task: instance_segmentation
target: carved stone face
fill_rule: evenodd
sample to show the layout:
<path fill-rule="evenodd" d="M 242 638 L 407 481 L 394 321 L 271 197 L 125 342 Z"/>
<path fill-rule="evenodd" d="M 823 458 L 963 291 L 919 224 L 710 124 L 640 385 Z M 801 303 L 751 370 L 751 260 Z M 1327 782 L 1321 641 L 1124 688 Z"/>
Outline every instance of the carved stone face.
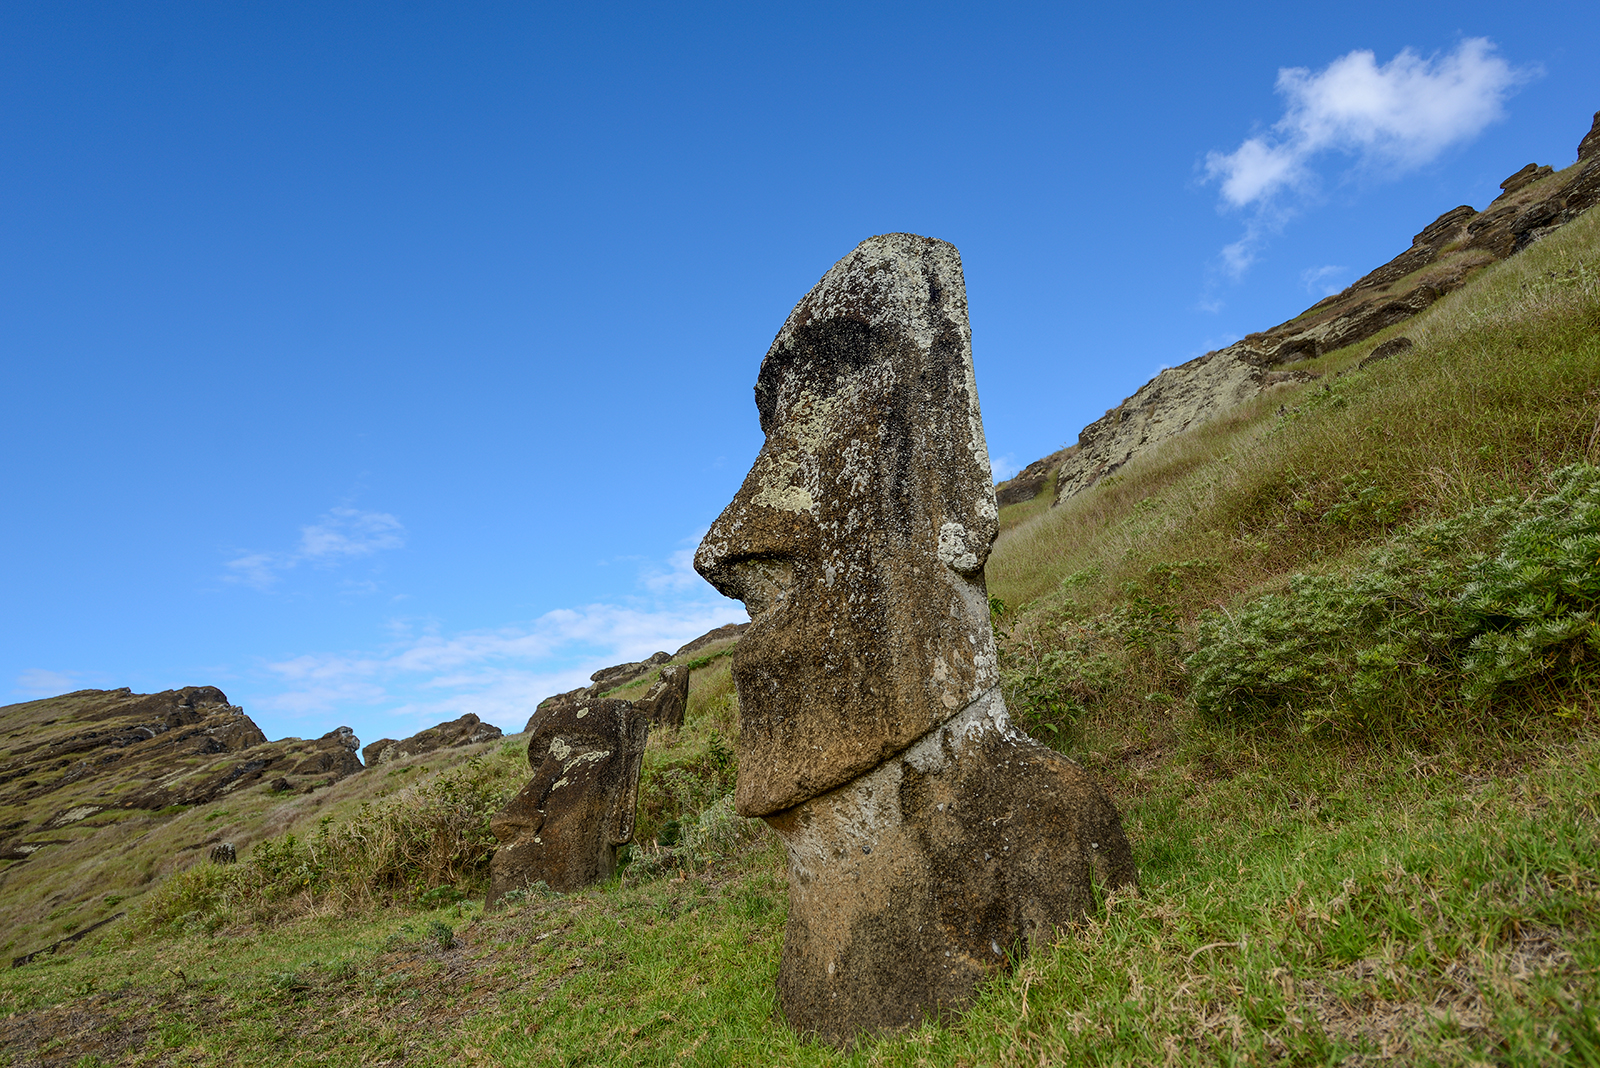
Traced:
<path fill-rule="evenodd" d="M 528 753 L 534 776 L 490 821 L 490 830 L 502 843 L 491 864 L 491 905 L 506 892 L 542 880 L 556 890 L 573 890 L 610 875 L 616 864 L 616 847 L 632 837 L 640 769 L 649 729 L 648 720 L 627 701 L 585 698 L 547 703 L 534 715 Z"/>
<path fill-rule="evenodd" d="M 949 243 L 895 233 L 869 239 L 833 267 L 792 312 L 761 365 L 755 395 L 766 442 L 743 486 L 700 545 L 694 565 L 721 593 L 744 601 L 753 619 L 733 658 L 741 711 L 737 808 L 745 816 L 767 815 L 799 803 L 871 769 L 965 707 L 998 681 L 982 568 L 997 530 L 991 473 L 978 409 L 960 256 Z"/>

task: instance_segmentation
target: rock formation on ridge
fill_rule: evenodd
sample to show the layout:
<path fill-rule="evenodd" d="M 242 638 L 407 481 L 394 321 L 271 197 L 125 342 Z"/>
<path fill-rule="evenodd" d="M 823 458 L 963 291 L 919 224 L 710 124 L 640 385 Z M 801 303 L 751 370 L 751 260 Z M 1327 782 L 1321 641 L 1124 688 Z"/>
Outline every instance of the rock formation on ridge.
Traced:
<path fill-rule="evenodd" d="M 781 1009 L 794 1027 L 839 1045 L 969 1003 L 979 982 L 1008 966 L 1012 949 L 1049 939 L 1091 907 L 1093 878 L 1110 888 L 1134 883 L 1132 858 L 1115 809 L 1079 767 L 1011 726 L 1001 697 L 983 568 L 997 530 L 997 512 L 975 387 L 962 267 L 954 246 L 911 234 L 871 237 L 835 265 L 794 309 L 762 362 L 755 393 L 765 444 L 737 496 L 709 530 L 696 555 L 695 569 L 725 595 L 743 600 L 753 617 L 732 662 L 740 705 L 736 807 L 776 828 L 788 850 L 789 910 L 778 982 Z"/>
<path fill-rule="evenodd" d="M 367 746 L 363 753 L 366 765 L 371 766 L 417 755 L 443 748 L 461 747 L 502 737 L 503 733 L 499 727 L 482 721 L 476 714 L 467 713 L 454 720 L 443 722 L 402 740 L 382 739 Z"/>
<path fill-rule="evenodd" d="M 1307 381 L 1316 376 L 1291 365 L 1364 340 L 1417 314 L 1470 279 L 1479 270 L 1511 255 L 1578 217 L 1600 200 L 1600 114 L 1596 113 L 1593 126 L 1579 144 L 1577 163 L 1561 172 L 1529 163 L 1501 182 L 1502 193 L 1481 213 L 1463 204 L 1444 213 L 1417 234 L 1408 250 L 1288 322 L 1159 373 L 1127 399 L 1081 431 L 1076 445 L 1032 465 L 997 489 L 998 499 L 1007 504 L 1031 499 L 1045 486 L 1052 466 L 1056 474 L 1056 503 L 1084 490 L 1162 442 L 1279 385 Z"/>

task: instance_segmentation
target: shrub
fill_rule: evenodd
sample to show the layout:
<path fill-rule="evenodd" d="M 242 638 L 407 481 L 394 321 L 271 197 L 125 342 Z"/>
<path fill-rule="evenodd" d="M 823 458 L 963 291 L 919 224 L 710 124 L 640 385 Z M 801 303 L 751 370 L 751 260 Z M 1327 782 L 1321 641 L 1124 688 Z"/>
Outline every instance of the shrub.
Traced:
<path fill-rule="evenodd" d="M 527 772 L 518 752 L 502 752 L 410 786 L 376 803 L 366 803 L 347 821 L 324 818 L 313 835 L 301 837 L 291 833 L 258 843 L 243 863 L 226 867 L 203 865 L 175 875 L 150 895 L 140 912 L 143 926 L 170 932 L 213 931 L 227 923 L 245 920 L 271 921 L 313 904 L 349 911 L 397 901 L 435 906 L 484 889 L 495 843 L 488 820 L 519 787 Z"/>
<path fill-rule="evenodd" d="M 1258 597 L 1236 613 L 1205 612 L 1198 622 L 1198 648 L 1188 659 L 1196 708 L 1215 717 L 1282 719 L 1373 726 L 1444 704 L 1461 703 L 1480 713 L 1494 696 L 1536 681 L 1567 683 L 1600 647 L 1595 611 L 1600 605 L 1600 468 L 1575 464 L 1554 473 L 1555 493 L 1526 500 L 1503 500 L 1400 534 L 1346 576 L 1294 576 L 1286 592 Z"/>

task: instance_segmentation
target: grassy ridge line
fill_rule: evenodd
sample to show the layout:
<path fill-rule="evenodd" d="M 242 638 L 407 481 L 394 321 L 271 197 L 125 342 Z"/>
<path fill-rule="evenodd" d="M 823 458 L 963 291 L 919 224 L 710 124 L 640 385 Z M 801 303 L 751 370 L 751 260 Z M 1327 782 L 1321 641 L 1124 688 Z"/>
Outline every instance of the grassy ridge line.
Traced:
<path fill-rule="evenodd" d="M 1594 436 L 1600 396 L 1600 213 L 1588 213 L 1558 233 L 1501 263 L 1408 322 L 1357 345 L 1293 366 L 1325 376 L 1317 383 L 1281 386 L 1162 446 L 1058 507 L 1043 510 L 1001 536 L 988 567 L 990 591 L 1015 606 L 1051 599 L 1064 578 L 1088 571 L 1097 576 L 1074 596 L 1108 600 L 1155 561 L 1211 557 L 1223 562 L 1210 599 L 1235 595 L 1296 565 L 1333 557 L 1372 536 L 1371 529 L 1323 527 L 1279 529 L 1284 509 L 1303 497 L 1318 503 L 1340 496 L 1343 476 L 1358 473 L 1404 506 L 1400 518 L 1445 513 L 1531 487 L 1541 473 L 1577 460 L 1600 461 L 1600 443 Z M 1359 371 L 1352 369 L 1376 344 L 1403 333 L 1418 344 L 1411 352 Z M 1300 418 L 1314 404 L 1317 418 Z"/>

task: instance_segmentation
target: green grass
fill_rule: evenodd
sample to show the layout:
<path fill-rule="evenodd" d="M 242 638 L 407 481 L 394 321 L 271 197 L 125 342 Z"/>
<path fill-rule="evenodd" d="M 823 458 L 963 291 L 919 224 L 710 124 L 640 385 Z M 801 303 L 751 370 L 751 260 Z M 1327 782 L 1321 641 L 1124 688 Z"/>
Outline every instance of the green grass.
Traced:
<path fill-rule="evenodd" d="M 842 1052 L 803 1041 L 776 1013 L 774 984 L 784 925 L 783 851 L 769 830 L 728 810 L 738 706 L 723 650 L 701 650 L 684 729 L 651 736 L 632 858 L 612 882 L 569 896 L 532 892 L 493 916 L 453 896 L 476 883 L 363 898 L 303 888 L 292 907 L 183 901 L 184 878 L 157 864 L 131 918 L 0 978 L 1 1064 L 700 1064 L 865 1065 L 1600 1064 L 1600 691 L 1584 635 L 1516 630 L 1582 611 L 1594 576 L 1583 529 L 1517 525 L 1530 514 L 1577 522 L 1578 508 L 1549 505 L 1569 466 L 1600 462 L 1600 215 L 1590 215 L 1499 265 L 1396 330 L 1304 364 L 1324 378 L 1250 403 L 1161 447 L 1056 509 L 1034 502 L 1006 510 L 990 567 L 1007 699 L 1018 721 L 1086 766 L 1119 804 L 1141 873 L 1141 894 L 1105 900 L 1091 917 L 983 988 L 971 1010 Z M 167 827 L 260 827 L 254 846 L 362 821 L 360 804 L 406 806 L 461 769 L 457 757 L 433 753 L 412 772 L 326 793 L 340 805 L 267 818 L 252 797 L 170 817 Z M 1362 691 L 1378 715 L 1306 717 L 1302 690 L 1393 669 L 1395 684 Z M 1199 679 L 1209 667 L 1246 665 L 1290 695 L 1213 708 Z M 1470 652 L 1484 633 L 1526 643 L 1515 673 L 1476 690 Z M 1420 563 L 1432 531 L 1493 514 L 1437 565 Z M 1354 371 L 1371 347 L 1400 331 L 1417 341 L 1410 353 Z M 1388 623 L 1360 614 L 1376 590 L 1398 606 Z M 513 739 L 495 789 L 512 789 L 519 773 Z M 1457 646 L 1436 641 L 1443 615 L 1465 624 Z M 1270 643 L 1324 625 L 1315 648 Z M 1300 676 L 1284 669 L 1316 653 L 1332 665 Z M 94 907 L 108 912 L 124 891 L 108 884 Z"/>

